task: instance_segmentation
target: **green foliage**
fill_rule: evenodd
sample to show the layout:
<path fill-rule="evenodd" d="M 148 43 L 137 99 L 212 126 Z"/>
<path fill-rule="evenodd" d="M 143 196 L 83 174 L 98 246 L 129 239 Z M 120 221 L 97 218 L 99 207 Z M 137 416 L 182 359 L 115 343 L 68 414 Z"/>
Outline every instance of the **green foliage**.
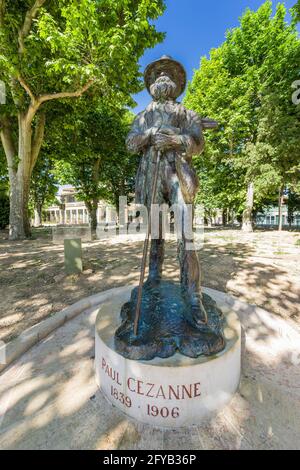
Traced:
<path fill-rule="evenodd" d="M 8 179 L 7 168 L 4 153 L 0 147 L 0 229 L 4 229 L 8 225 L 9 221 L 9 214 L 10 206 L 8 192 Z"/>
<path fill-rule="evenodd" d="M 157 32 L 152 23 L 164 11 L 164 2 L 159 0 L 57 0 L 49 2 L 44 0 L 19 0 L 7 2 L 0 0 L 0 21 L 1 25 L 0 42 L 0 79 L 4 81 L 14 100 L 14 105 L 25 107 L 29 99 L 17 78 L 21 76 L 29 86 L 34 96 L 68 90 L 75 90 L 90 80 L 96 80 L 102 94 L 114 92 L 119 99 L 129 100 L 130 93 L 140 90 L 138 61 L 146 48 L 151 47 L 164 38 L 163 34 Z"/>
<path fill-rule="evenodd" d="M 142 90 L 142 83 L 138 63 L 146 48 L 153 47 L 164 38 L 164 34 L 157 32 L 153 22 L 163 13 L 165 6 L 163 0 L 18 0 L 12 1 L 0 0 L 0 79 L 5 83 L 7 92 L 7 103 L 0 106 L 0 130 L 1 138 L 10 170 L 11 190 L 14 207 L 10 229 L 10 236 L 15 239 L 30 235 L 28 216 L 28 187 L 34 167 L 38 158 L 44 134 L 44 116 L 54 111 L 62 108 L 58 100 L 65 103 L 72 97 L 75 110 L 68 104 L 69 111 L 77 112 L 75 100 L 88 92 L 92 101 L 99 98 L 105 102 L 109 101 L 114 108 L 122 108 L 133 104 L 131 94 Z M 18 187 L 12 184 L 18 172 Z"/>
<path fill-rule="evenodd" d="M 9 198 L 6 193 L 6 192 L 0 189 L 0 229 L 3 229 L 8 225 L 9 221 L 9 208 L 10 210 Z"/>
<path fill-rule="evenodd" d="M 299 22 L 300 20 L 300 0 L 297 1 L 297 2 L 292 9 L 292 13 L 294 18 L 296 22 Z"/>
<path fill-rule="evenodd" d="M 3 191 L 8 190 L 8 175 L 7 164 L 5 159 L 5 155 L 2 148 L 0 146 L 0 191 Z"/>
<path fill-rule="evenodd" d="M 58 133 L 55 140 L 60 159 L 56 161 L 56 174 L 62 184 L 72 184 L 77 190 L 79 199 L 85 201 L 88 207 L 96 203 L 101 199 L 118 205 L 119 195 L 126 195 L 132 192 L 137 163 L 137 159 L 128 154 L 125 144 L 125 140 L 132 117 L 125 109 L 115 109 L 108 105 L 91 103 L 89 98 L 86 98 L 85 114 L 82 113 L 82 107 L 62 122 L 64 130 L 63 134 Z"/>
<path fill-rule="evenodd" d="M 299 144 L 300 120 L 299 107 L 293 105 L 291 98 L 291 84 L 299 77 L 300 49 L 300 42 L 294 25 L 288 25 L 285 20 L 286 10 L 282 4 L 278 4 L 276 12 L 272 17 L 272 2 L 267 1 L 255 12 L 247 9 L 240 21 L 240 26 L 227 32 L 226 41 L 218 48 L 211 51 L 209 59 L 204 57 L 189 86 L 184 104 L 203 115 L 216 119 L 219 123 L 219 128 L 216 132 L 207 134 L 207 144 L 204 154 L 196 159 L 199 168 L 202 185 L 200 196 L 205 205 L 221 208 L 225 207 L 234 208 L 239 214 L 245 207 L 247 184 L 254 181 L 255 187 L 255 204 L 259 206 L 267 198 L 293 180 L 299 178 Z"/>
<path fill-rule="evenodd" d="M 46 144 L 42 150 L 42 154 L 33 171 L 30 195 L 30 199 L 31 205 L 41 213 L 42 209 L 52 204 L 56 201 L 56 196 L 58 189 L 58 182 L 55 178 L 54 173 L 54 163 L 51 159 L 47 153 Z"/>
<path fill-rule="evenodd" d="M 289 190 L 287 208 L 288 206 L 288 222 L 290 225 L 294 222 L 295 218 L 295 212 L 300 212 L 300 191 L 297 193 L 291 190 Z"/>

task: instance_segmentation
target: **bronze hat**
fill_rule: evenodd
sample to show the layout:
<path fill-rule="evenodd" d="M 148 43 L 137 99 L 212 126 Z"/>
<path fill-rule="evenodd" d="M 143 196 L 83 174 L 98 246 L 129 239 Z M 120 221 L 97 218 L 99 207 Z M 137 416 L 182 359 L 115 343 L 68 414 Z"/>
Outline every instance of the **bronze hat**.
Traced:
<path fill-rule="evenodd" d="M 162 72 L 166 72 L 171 79 L 175 82 L 177 86 L 175 95 L 175 98 L 179 97 L 183 92 L 186 86 L 186 80 L 187 82 L 186 73 L 184 67 L 177 61 L 171 58 L 170 56 L 164 55 L 159 59 L 149 64 L 146 68 L 144 74 L 144 79 L 147 89 L 150 94 L 150 87 L 156 80 Z"/>

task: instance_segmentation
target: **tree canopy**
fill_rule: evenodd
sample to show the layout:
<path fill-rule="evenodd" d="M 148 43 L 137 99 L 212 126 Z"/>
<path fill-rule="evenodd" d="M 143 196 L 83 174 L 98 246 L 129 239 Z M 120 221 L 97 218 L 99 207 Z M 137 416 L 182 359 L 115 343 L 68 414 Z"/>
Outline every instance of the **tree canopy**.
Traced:
<path fill-rule="evenodd" d="M 1 138 L 9 169 L 10 189 L 10 238 L 22 238 L 29 234 L 28 205 L 31 175 L 39 155 L 44 136 L 46 117 L 50 103 L 54 106 L 57 100 L 78 98 L 88 91 L 95 96 L 107 98 L 118 104 L 132 104 L 131 94 L 141 89 L 138 61 L 146 48 L 152 47 L 164 37 L 162 33 L 157 32 L 152 21 L 162 14 L 164 7 L 163 0 L 20 0 L 12 1 L 0 0 L 0 79 L 5 83 L 7 92 L 6 104 L 0 106 L 0 122 Z"/>
<path fill-rule="evenodd" d="M 118 207 L 119 196 L 128 194 L 133 191 L 133 185 L 138 159 L 128 154 L 125 144 L 125 140 L 133 117 L 125 108 L 115 108 L 108 104 L 93 102 L 87 96 L 85 99 L 86 107 L 78 106 L 77 110 L 73 109 L 73 113 L 63 118 L 60 125 L 55 124 L 51 138 L 55 141 L 56 157 L 55 172 L 61 183 L 66 184 L 71 184 L 77 189 L 77 197 L 84 201 L 89 212 L 92 228 L 96 229 L 97 221 L 96 215 L 99 199 L 105 200 L 114 204 Z"/>
<path fill-rule="evenodd" d="M 286 10 L 283 4 L 278 4 L 274 17 L 272 11 L 272 2 L 267 1 L 255 12 L 248 9 L 240 20 L 240 26 L 227 32 L 225 42 L 218 48 L 211 51 L 209 58 L 204 57 L 189 86 L 184 104 L 203 115 L 216 119 L 219 123 L 219 131 L 207 136 L 206 150 L 196 164 L 202 168 L 200 178 L 204 180 L 201 192 L 202 202 L 221 208 L 233 206 L 238 213 L 247 207 L 247 187 L 251 184 L 255 189 L 255 202 L 258 206 L 263 200 L 288 183 L 299 178 L 299 152 L 300 108 L 292 103 L 291 84 L 298 78 L 300 58 L 300 41 L 294 24 L 289 25 L 286 21 Z"/>

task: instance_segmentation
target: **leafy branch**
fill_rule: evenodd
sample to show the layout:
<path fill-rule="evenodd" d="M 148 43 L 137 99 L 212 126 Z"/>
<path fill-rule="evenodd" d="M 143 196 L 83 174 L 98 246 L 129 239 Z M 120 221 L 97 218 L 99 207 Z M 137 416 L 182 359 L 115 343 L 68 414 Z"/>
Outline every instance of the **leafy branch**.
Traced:
<path fill-rule="evenodd" d="M 18 39 L 19 47 L 19 53 L 23 55 L 25 48 L 24 42 L 30 31 L 32 24 L 33 21 L 36 17 L 40 8 L 41 8 L 46 1 L 47 0 L 35 0 L 35 1 L 32 7 L 27 12 L 25 16 L 24 22 L 20 30 L 19 31 Z M 6 0 L 2 0 L 3 4 Z"/>

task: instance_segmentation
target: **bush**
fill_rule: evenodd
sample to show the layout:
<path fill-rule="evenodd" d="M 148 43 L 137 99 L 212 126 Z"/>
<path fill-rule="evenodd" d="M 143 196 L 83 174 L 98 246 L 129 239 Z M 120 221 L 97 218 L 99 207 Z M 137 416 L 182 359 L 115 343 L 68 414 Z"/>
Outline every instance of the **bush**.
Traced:
<path fill-rule="evenodd" d="M 0 229 L 4 229 L 9 223 L 9 205 L 10 207 L 9 201 L 9 197 L 4 193 L 0 191 Z"/>

